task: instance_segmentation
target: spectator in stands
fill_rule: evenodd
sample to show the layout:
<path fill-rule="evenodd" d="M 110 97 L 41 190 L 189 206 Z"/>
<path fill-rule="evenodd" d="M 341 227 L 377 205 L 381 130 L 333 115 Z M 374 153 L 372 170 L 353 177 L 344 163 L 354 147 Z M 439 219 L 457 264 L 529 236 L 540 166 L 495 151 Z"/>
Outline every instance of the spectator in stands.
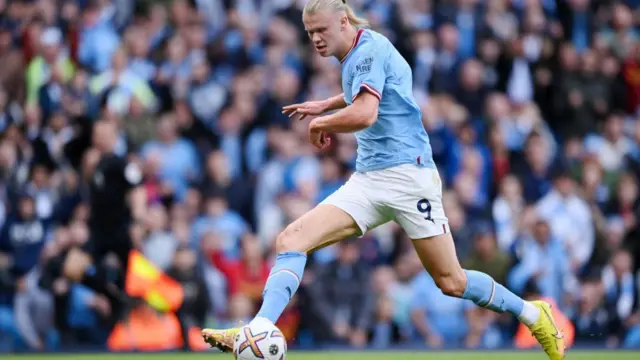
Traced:
<path fill-rule="evenodd" d="M 194 327 L 203 328 L 208 314 L 211 308 L 210 298 L 204 281 L 199 275 L 197 271 L 197 254 L 193 249 L 186 247 L 179 247 L 173 254 L 172 265 L 167 271 L 167 275 L 171 276 L 181 284 L 184 289 L 190 289 L 185 291 L 185 295 L 182 305 L 177 314 L 184 334 Z"/>
<path fill-rule="evenodd" d="M 413 281 L 412 286 L 414 295 L 411 307 L 412 320 L 418 335 L 429 348 L 436 349 L 446 346 L 463 346 L 466 338 L 469 334 L 469 325 L 466 313 L 472 309 L 472 303 L 462 299 L 447 297 L 438 289 L 430 275 L 426 271 L 420 273 Z"/>
<path fill-rule="evenodd" d="M 459 42 L 459 30 L 452 24 L 448 23 L 443 25 L 438 29 L 437 34 L 439 44 L 439 48 L 436 52 L 436 58 L 433 69 L 432 81 L 430 87 L 435 93 L 446 93 L 450 94 L 454 93 L 457 89 L 456 83 L 449 80 L 456 77 L 461 60 L 458 54 Z"/>
<path fill-rule="evenodd" d="M 187 45 L 185 39 L 177 33 L 167 40 L 165 49 L 166 49 L 165 59 L 158 69 L 154 82 L 158 86 L 174 84 L 187 81 L 191 74 L 191 65 L 186 58 L 187 50 Z M 153 19 L 159 23 L 155 25 L 162 29 L 167 25 L 163 24 L 163 20 L 156 20 L 158 15 Z"/>
<path fill-rule="evenodd" d="M 24 277 L 23 284 L 14 299 L 15 323 L 16 328 L 29 349 L 37 351 L 54 350 L 58 347 L 58 334 L 54 326 L 54 311 L 53 296 L 45 289 L 39 286 L 41 275 L 49 256 L 54 252 L 54 243 L 49 243 L 42 251 L 37 265 L 28 272 Z"/>
<path fill-rule="evenodd" d="M 511 262 L 506 252 L 498 247 L 495 236 L 489 224 L 480 225 L 473 231 L 475 233 L 472 252 L 463 262 L 463 266 L 467 269 L 471 269 L 484 272 L 488 274 L 497 281 L 501 281 L 506 284 L 507 275 Z"/>
<path fill-rule="evenodd" d="M 105 97 L 105 103 L 108 110 L 111 114 L 118 115 L 123 115 L 137 108 L 145 109 L 141 112 L 154 110 L 157 105 L 157 100 L 155 95 L 150 87 L 139 74 L 133 72 L 129 67 L 128 53 L 124 47 L 120 47 L 112 54 L 112 59 L 111 66 L 93 77 L 90 82 L 90 89 L 93 95 L 97 97 Z"/>
<path fill-rule="evenodd" d="M 153 62 L 149 58 L 149 49 L 150 51 L 149 40 L 146 34 L 142 28 L 135 27 L 131 27 L 129 31 L 125 35 L 125 40 L 128 52 L 130 56 L 128 68 L 131 72 L 136 74 L 141 77 L 144 81 L 149 82 L 156 76 L 156 68 Z"/>
<path fill-rule="evenodd" d="M 190 141 L 195 145 L 199 155 L 202 157 L 210 152 L 218 146 L 219 140 L 210 128 L 197 118 L 195 116 L 190 110 L 188 102 L 180 96 L 176 96 L 173 102 L 176 121 L 180 132 L 181 136 Z"/>
<path fill-rule="evenodd" d="M 120 45 L 120 40 L 116 32 L 108 18 L 109 15 L 103 4 L 97 1 L 89 1 L 82 14 L 81 28 L 78 35 L 79 39 L 78 50 L 78 59 L 81 64 L 95 72 L 101 72 L 107 70 L 111 65 L 112 57 Z"/>
<path fill-rule="evenodd" d="M 111 315 L 111 306 L 106 298 L 102 295 L 98 294 L 86 287 L 80 284 L 72 284 L 69 290 L 68 300 L 69 302 L 68 319 L 69 331 L 66 335 L 65 341 L 68 345 L 77 346 L 96 345 L 103 344 L 106 339 L 106 334 L 104 329 L 100 325 L 100 317 L 107 317 Z"/>
<path fill-rule="evenodd" d="M 512 246 L 516 240 L 520 232 L 519 215 L 522 214 L 525 208 L 525 201 L 521 184 L 515 176 L 507 175 L 500 183 L 498 196 L 495 198 L 492 209 L 492 214 L 496 230 L 497 241 L 500 249 L 507 252 Z"/>
<path fill-rule="evenodd" d="M 365 346 L 367 341 L 366 333 L 369 328 L 374 307 L 374 300 L 369 291 L 369 271 L 360 260 L 359 246 L 355 239 L 349 239 L 339 243 L 340 249 L 337 259 L 319 269 L 314 286 L 308 288 L 313 300 L 313 306 L 320 321 L 314 330 L 319 342 L 333 342 L 350 344 L 355 347 Z"/>
<path fill-rule="evenodd" d="M 575 286 L 575 279 L 570 266 L 570 262 L 562 242 L 551 233 L 549 222 L 540 218 L 531 229 L 531 236 L 526 236 L 519 240 L 518 249 L 520 256 L 519 262 L 511 271 L 508 278 L 509 287 L 520 294 L 528 282 L 533 282 L 540 291 L 541 296 L 553 299 L 555 303 L 562 307 L 572 305 L 563 303 L 567 293 Z"/>
<path fill-rule="evenodd" d="M 75 119 L 85 117 L 92 119 L 97 115 L 98 109 L 98 105 L 95 100 L 91 95 L 89 88 L 89 76 L 86 70 L 78 68 L 75 72 L 74 76 L 68 85 L 68 89 L 63 93 L 62 102 L 63 108 L 69 116 Z"/>
<path fill-rule="evenodd" d="M 13 34 L 13 27 L 9 18 L 0 19 L 0 61 L 3 65 L 3 71 L 0 75 L 0 86 L 8 90 L 11 98 L 21 98 L 21 95 L 24 90 L 24 67 L 22 54 L 18 51 L 14 49 Z"/>
<path fill-rule="evenodd" d="M 368 341 L 371 347 L 380 349 L 389 348 L 391 345 L 400 343 L 403 339 L 403 334 L 399 325 L 393 320 L 393 301 L 387 296 L 382 296 L 377 299 L 372 327 L 368 333 Z"/>
<path fill-rule="evenodd" d="M 159 174 L 160 179 L 171 186 L 171 190 L 177 201 L 182 201 L 185 197 L 188 184 L 199 176 L 201 167 L 199 159 L 193 144 L 190 141 L 180 138 L 177 132 L 177 124 L 173 115 L 169 114 L 161 118 L 158 124 L 157 131 L 157 140 L 150 141 L 143 146 L 141 154 L 144 159 L 150 156 L 157 156 L 160 160 Z"/>
<path fill-rule="evenodd" d="M 191 231 L 192 239 L 191 244 L 196 246 L 200 243 L 200 239 L 209 231 L 215 231 L 221 238 L 221 243 L 219 247 L 229 257 L 235 259 L 239 257 L 240 253 L 239 247 L 241 238 L 249 231 L 249 227 L 245 220 L 235 212 L 229 209 L 225 196 L 221 189 L 214 189 L 204 195 L 204 211 L 203 215 L 193 222 Z"/>
<path fill-rule="evenodd" d="M 608 345 L 617 347 L 622 339 L 624 326 L 623 325 L 631 315 L 635 301 L 634 277 L 632 273 L 632 260 L 630 254 L 625 250 L 619 250 L 613 256 L 611 262 L 604 270 L 602 274 L 605 302 L 610 320 L 611 325 L 610 337 L 607 339 Z"/>
<path fill-rule="evenodd" d="M 179 245 L 178 241 L 168 230 L 168 215 L 165 208 L 162 204 L 158 204 L 148 209 L 146 219 L 147 223 L 146 226 L 148 230 L 148 236 L 146 236 L 142 245 L 142 251 L 144 255 L 163 271 L 168 269 L 174 260 L 174 255 Z"/>
<path fill-rule="evenodd" d="M 604 306 L 604 293 L 602 284 L 599 276 L 590 275 L 586 279 L 582 281 L 577 309 L 573 320 L 576 330 L 576 342 L 583 340 L 587 340 L 602 346 L 612 333 L 610 314 Z"/>
<path fill-rule="evenodd" d="M 17 283 L 24 280 L 20 279 L 29 272 L 37 264 L 47 236 L 47 225 L 42 219 L 38 217 L 34 195 L 30 193 L 23 193 L 18 200 L 16 214 L 8 219 L 3 226 L 3 230 L 0 236 L 0 252 L 8 265 L 6 268 L 10 269 L 10 273 Z"/>
<path fill-rule="evenodd" d="M 469 111 L 471 119 L 475 120 L 484 114 L 484 99 L 487 94 L 487 90 L 484 86 L 483 81 L 483 65 L 477 60 L 471 59 L 466 61 L 461 65 L 460 74 L 460 88 L 458 88 L 455 94 L 456 100 Z"/>
<path fill-rule="evenodd" d="M 500 0 L 492 0 L 488 2 L 486 11 L 485 24 L 490 35 L 498 40 L 506 40 L 518 32 L 518 20 L 512 8 L 510 7 L 508 2 Z"/>
<path fill-rule="evenodd" d="M 264 166 L 257 180 L 254 210 L 258 212 L 256 216 L 259 236 L 264 239 L 274 239 L 285 222 L 282 217 L 275 218 L 281 210 L 277 205 L 278 196 L 284 193 L 293 192 L 305 184 L 309 184 L 313 189 L 316 185 L 320 169 L 317 159 L 308 153 L 298 153 L 297 149 L 301 146 L 300 141 L 292 132 L 273 128 L 269 141 L 274 153 L 270 160 Z"/>
<path fill-rule="evenodd" d="M 634 228 L 637 224 L 637 214 L 640 204 L 640 195 L 637 180 L 632 174 L 624 173 L 618 176 L 617 186 L 609 201 L 604 208 L 604 212 L 606 216 L 614 217 L 620 217 L 624 223 L 624 230 L 628 231 Z"/>
<path fill-rule="evenodd" d="M 582 197 L 591 207 L 594 218 L 600 215 L 600 209 L 605 206 L 610 197 L 609 184 L 615 175 L 610 173 L 606 173 L 597 160 L 590 156 L 586 156 L 583 162 L 580 177 L 581 177 Z"/>
<path fill-rule="evenodd" d="M 634 27 L 632 13 L 627 5 L 623 3 L 617 3 L 612 6 L 612 17 L 609 26 L 601 31 L 597 36 L 601 36 L 604 42 L 611 51 L 618 57 L 623 58 L 628 54 L 631 46 L 631 44 L 637 43 L 640 36 L 636 27 Z"/>
<path fill-rule="evenodd" d="M 593 134 L 585 138 L 585 150 L 590 153 L 593 153 L 598 159 L 604 170 L 611 172 L 618 172 L 622 165 L 624 156 L 632 149 L 632 141 L 626 137 L 623 132 L 623 123 L 624 119 L 622 114 L 613 113 L 607 117 L 604 124 L 604 128 L 602 136 Z"/>
<path fill-rule="evenodd" d="M 269 274 L 270 269 L 267 262 L 264 257 L 263 250 L 259 241 L 253 234 L 247 233 L 241 240 L 241 256 L 238 260 L 228 258 L 222 250 L 219 237 L 214 240 L 208 254 L 212 265 L 223 273 L 226 279 L 229 295 L 242 294 L 252 301 L 256 310 L 260 302 L 263 289 Z"/>
<path fill-rule="evenodd" d="M 594 227 L 590 210 L 586 202 L 579 197 L 575 191 L 576 184 L 565 167 L 561 165 L 555 170 L 552 190 L 536 204 L 536 211 L 539 218 L 548 222 L 552 236 L 558 240 L 567 249 L 568 260 L 572 271 L 579 272 L 584 269 L 593 252 L 595 240 Z"/>
<path fill-rule="evenodd" d="M 524 151 L 524 162 L 517 163 L 514 170 L 518 175 L 521 180 L 524 191 L 525 199 L 528 203 L 533 203 L 537 201 L 547 194 L 551 187 L 551 183 L 549 180 L 550 170 L 552 165 L 548 147 L 546 147 L 541 135 L 535 132 L 527 138 Z"/>
<path fill-rule="evenodd" d="M 243 120 L 240 111 L 233 106 L 222 111 L 220 115 L 219 120 L 216 125 L 216 129 L 220 139 L 220 146 L 223 153 L 227 160 L 227 170 L 231 179 L 242 177 L 243 173 L 243 159 L 244 157 L 242 135 Z"/>
<path fill-rule="evenodd" d="M 212 151 L 206 160 L 204 176 L 199 185 L 199 188 L 202 193 L 207 193 L 216 189 L 220 189 L 224 192 L 226 200 L 230 209 L 236 212 L 253 225 L 254 224 L 253 217 L 254 213 L 252 200 L 253 194 L 251 183 L 243 176 L 232 177 L 231 170 L 228 165 L 228 159 L 222 151 Z"/>
<path fill-rule="evenodd" d="M 225 89 L 212 76 L 209 63 L 204 55 L 200 54 L 186 58 L 189 74 L 189 90 L 186 96 L 191 110 L 197 119 L 206 125 L 210 128 L 219 128 L 220 124 L 216 124 L 216 120 L 222 107 L 227 99 Z"/>
<path fill-rule="evenodd" d="M 41 35 L 39 40 L 39 44 L 41 48 L 40 55 L 33 58 L 26 69 L 27 93 L 27 104 L 32 105 L 38 103 L 38 94 L 40 87 L 48 82 L 55 69 L 59 74 L 57 81 L 66 82 L 70 80 L 73 75 L 74 65 L 63 49 L 63 33 L 57 28 L 51 27 L 44 30 Z"/>
<path fill-rule="evenodd" d="M 402 337 L 408 336 L 412 330 L 411 320 L 409 314 L 409 309 L 413 294 L 410 284 L 406 279 L 400 279 L 398 274 L 393 268 L 382 266 L 376 269 L 372 276 L 372 289 L 378 300 L 377 307 L 378 320 L 382 321 L 388 325 L 388 321 L 392 322 L 393 326 L 397 327 L 398 335 Z M 386 313 L 386 307 L 390 300 L 392 312 L 389 319 Z M 376 329 L 377 325 L 374 324 L 374 334 L 380 331 L 387 331 Z M 384 300 L 379 299 L 384 298 Z"/>

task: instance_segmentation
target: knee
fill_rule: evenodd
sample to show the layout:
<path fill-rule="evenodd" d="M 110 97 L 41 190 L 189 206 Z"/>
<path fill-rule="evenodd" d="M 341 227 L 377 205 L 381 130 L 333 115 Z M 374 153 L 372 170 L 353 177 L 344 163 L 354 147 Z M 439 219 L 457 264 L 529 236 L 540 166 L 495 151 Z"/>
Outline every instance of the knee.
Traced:
<path fill-rule="evenodd" d="M 293 223 L 284 229 L 278 236 L 276 240 L 276 250 L 278 253 L 285 252 L 305 252 L 305 249 L 300 248 L 302 245 L 298 238 L 299 231 L 293 230 Z"/>
<path fill-rule="evenodd" d="M 462 297 L 465 291 L 466 287 L 466 276 L 463 270 L 461 268 L 454 271 L 449 272 L 445 272 L 438 274 L 434 274 L 434 280 L 439 289 L 447 296 L 458 297 Z"/>

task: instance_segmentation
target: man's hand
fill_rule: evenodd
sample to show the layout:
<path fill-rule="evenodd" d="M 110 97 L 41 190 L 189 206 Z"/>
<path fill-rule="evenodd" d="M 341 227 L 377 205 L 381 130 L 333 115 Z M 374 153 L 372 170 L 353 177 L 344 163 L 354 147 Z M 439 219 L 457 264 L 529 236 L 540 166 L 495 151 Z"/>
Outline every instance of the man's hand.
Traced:
<path fill-rule="evenodd" d="M 59 278 L 54 281 L 53 286 L 53 293 L 57 295 L 61 295 L 65 294 L 69 291 L 70 287 L 69 282 L 64 278 Z"/>
<path fill-rule="evenodd" d="M 358 329 L 354 331 L 349 335 L 349 341 L 352 346 L 358 348 L 362 348 L 367 345 L 367 340 L 365 332 L 362 330 Z"/>
<path fill-rule="evenodd" d="M 20 293 L 26 290 L 26 276 L 21 276 L 23 277 L 18 278 L 16 282 L 16 292 Z"/>
<path fill-rule="evenodd" d="M 429 347 L 430 348 L 435 349 L 440 348 L 442 347 L 444 342 L 442 338 L 439 335 L 435 334 L 429 334 L 425 339 L 425 341 Z"/>
<path fill-rule="evenodd" d="M 325 99 L 321 101 L 310 101 L 298 104 L 289 105 L 284 107 L 282 113 L 288 115 L 290 119 L 299 114 L 298 120 L 302 120 L 309 115 L 315 116 L 320 115 L 325 112 L 328 108 L 328 103 Z"/>
<path fill-rule="evenodd" d="M 350 330 L 349 325 L 345 322 L 342 321 L 338 321 L 334 323 L 333 328 L 334 335 L 338 338 L 342 339 L 347 337 Z"/>
<path fill-rule="evenodd" d="M 97 295 L 90 301 L 89 306 L 95 310 L 100 314 L 105 317 L 108 317 L 111 313 L 111 307 L 109 301 L 104 296 L 100 295 Z"/>
<path fill-rule="evenodd" d="M 465 347 L 469 349 L 474 349 L 480 346 L 481 344 L 481 337 L 482 336 L 477 333 L 470 333 L 465 339 Z"/>
<path fill-rule="evenodd" d="M 0 268 L 5 269 L 6 269 L 10 268 L 13 264 L 12 258 L 11 255 L 4 253 L 0 253 Z"/>
<path fill-rule="evenodd" d="M 309 140 L 311 144 L 320 150 L 324 150 L 331 144 L 331 140 L 329 136 L 325 132 L 315 129 L 311 126 L 309 126 Z"/>

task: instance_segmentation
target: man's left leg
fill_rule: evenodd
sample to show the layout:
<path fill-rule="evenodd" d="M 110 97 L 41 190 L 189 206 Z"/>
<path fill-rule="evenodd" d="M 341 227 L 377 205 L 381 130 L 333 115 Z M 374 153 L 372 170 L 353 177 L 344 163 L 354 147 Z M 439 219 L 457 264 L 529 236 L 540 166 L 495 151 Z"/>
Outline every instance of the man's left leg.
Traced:
<path fill-rule="evenodd" d="M 550 305 L 544 302 L 529 302 L 525 301 L 494 280 L 487 274 L 471 270 L 463 270 L 458 261 L 453 240 L 451 233 L 447 231 L 442 234 L 425 238 L 413 240 L 413 244 L 425 268 L 431 275 L 437 285 L 446 295 L 471 300 L 476 304 L 499 313 L 507 312 L 515 316 L 523 323 L 529 327 L 551 360 L 559 360 L 564 358 L 564 342 L 562 332 L 556 326 L 551 313 Z"/>
<path fill-rule="evenodd" d="M 395 221 L 399 223 L 413 241 L 414 246 L 425 268 L 431 275 L 438 287 L 447 295 L 471 300 L 476 304 L 500 313 L 509 312 L 530 328 L 538 341 L 552 360 L 561 360 L 564 354 L 564 343 L 561 332 L 556 327 L 551 314 L 550 305 L 543 302 L 526 302 L 487 275 L 478 271 L 464 270 L 460 266 L 442 203 L 442 184 L 437 170 L 426 167 L 405 166 L 389 170 L 387 182 L 387 195 L 389 204 L 395 211 Z"/>

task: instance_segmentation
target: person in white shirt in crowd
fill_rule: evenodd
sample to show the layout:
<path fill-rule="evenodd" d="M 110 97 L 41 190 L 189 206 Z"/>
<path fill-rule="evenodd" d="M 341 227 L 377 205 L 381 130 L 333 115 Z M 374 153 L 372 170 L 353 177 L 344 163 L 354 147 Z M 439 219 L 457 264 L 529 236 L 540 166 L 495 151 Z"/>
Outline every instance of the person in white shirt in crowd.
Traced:
<path fill-rule="evenodd" d="M 595 234 L 591 211 L 588 204 L 576 194 L 575 183 L 566 167 L 559 165 L 553 172 L 553 187 L 536 205 L 536 211 L 539 218 L 548 222 L 550 226 L 552 235 L 561 241 L 567 251 L 570 265 L 574 272 L 581 270 L 589 261 L 593 252 L 595 241 Z"/>

